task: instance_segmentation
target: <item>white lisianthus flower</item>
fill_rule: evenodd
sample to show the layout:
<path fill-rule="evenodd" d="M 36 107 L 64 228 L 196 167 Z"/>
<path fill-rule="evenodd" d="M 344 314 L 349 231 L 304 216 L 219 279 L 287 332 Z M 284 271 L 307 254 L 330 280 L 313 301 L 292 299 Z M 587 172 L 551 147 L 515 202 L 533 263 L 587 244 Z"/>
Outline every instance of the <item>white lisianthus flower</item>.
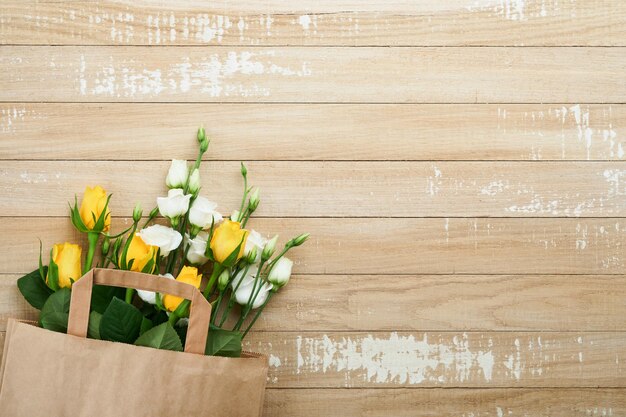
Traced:
<path fill-rule="evenodd" d="M 166 183 L 168 188 L 172 189 L 177 188 L 183 188 L 186 184 L 189 173 L 187 161 L 183 160 L 179 160 L 173 159 L 170 166 L 166 179 Z"/>
<path fill-rule="evenodd" d="M 191 195 L 192 194 L 184 195 L 183 190 L 179 188 L 174 189 L 169 189 L 167 197 L 157 197 L 157 203 L 160 213 L 163 217 L 167 217 L 171 219 L 176 218 L 186 213 L 189 207 Z"/>
<path fill-rule="evenodd" d="M 281 257 L 273 266 L 268 275 L 267 280 L 277 288 L 280 288 L 287 284 L 291 275 L 293 265 L 293 261 L 285 257 Z"/>
<path fill-rule="evenodd" d="M 141 290 L 137 290 L 137 293 L 140 298 L 145 302 L 154 305 L 156 304 L 156 293 L 151 291 Z M 174 280 L 175 278 L 170 274 L 168 273 L 163 275 L 159 275 L 159 276 Z"/>
<path fill-rule="evenodd" d="M 192 204 L 189 213 L 189 220 L 191 224 L 202 229 L 206 229 L 210 227 L 213 221 L 216 224 L 222 220 L 221 214 L 216 211 L 217 203 L 212 202 L 203 197 L 197 197 Z"/>
<path fill-rule="evenodd" d="M 253 263 L 258 263 L 261 259 L 262 251 L 268 240 L 261 235 L 261 234 L 254 230 L 250 230 L 246 243 L 244 253 L 246 257 L 255 247 L 257 250 L 257 254 L 256 258 Z"/>
<path fill-rule="evenodd" d="M 185 235 L 185 245 L 189 247 L 187 254 L 187 260 L 191 263 L 195 265 L 201 265 L 207 262 L 209 258 L 205 257 L 205 253 L 207 245 L 208 236 L 209 236 L 208 232 L 201 231 L 194 239 L 190 239 L 189 233 Z"/>
<path fill-rule="evenodd" d="M 258 268 L 258 265 L 251 265 L 248 269 L 247 273 L 244 276 L 245 269 L 240 270 L 233 278 L 231 282 L 231 286 L 233 290 L 237 289 L 239 287 L 245 286 L 254 282 L 254 277 Z"/>
<path fill-rule="evenodd" d="M 270 283 L 266 282 L 262 284 L 257 283 L 257 287 L 255 290 L 254 287 L 254 280 L 246 284 L 242 283 L 235 293 L 235 299 L 238 304 L 242 305 L 246 305 L 252 293 L 253 289 L 256 293 L 257 289 L 258 291 L 257 297 L 254 300 L 251 308 L 256 309 L 262 306 L 265 302 L 269 294 L 273 287 Z M 260 291 L 258 286 L 261 285 Z"/>
<path fill-rule="evenodd" d="M 148 245 L 160 247 L 160 256 L 167 256 L 173 250 L 179 247 L 182 240 L 181 234 L 177 231 L 169 227 L 157 224 L 141 230 L 136 234 Z"/>

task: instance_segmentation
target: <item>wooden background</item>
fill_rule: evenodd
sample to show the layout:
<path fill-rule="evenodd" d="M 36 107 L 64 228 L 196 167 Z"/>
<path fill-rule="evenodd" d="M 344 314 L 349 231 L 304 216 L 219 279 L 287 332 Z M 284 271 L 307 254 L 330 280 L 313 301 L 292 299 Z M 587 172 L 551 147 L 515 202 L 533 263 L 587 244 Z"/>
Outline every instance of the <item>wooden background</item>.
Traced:
<path fill-rule="evenodd" d="M 47 251 L 54 242 L 78 239 L 67 217 L 67 201 L 89 184 L 101 184 L 113 194 L 114 229 L 121 230 L 137 199 L 148 209 L 163 189 L 169 159 L 195 157 L 195 130 L 202 122 L 213 141 L 203 171 L 204 191 L 226 213 L 235 208 L 239 193 L 238 160 L 247 161 L 252 182 L 262 187 L 262 204 L 252 227 L 286 237 L 310 230 L 312 241 L 294 253 L 296 275 L 258 323 L 246 347 L 270 354 L 266 416 L 626 416 L 626 49 L 626 4 L 619 0 L 357 0 L 244 0 L 236 2 L 174 1 L 0 1 L 0 331 L 9 317 L 36 317 L 15 289 L 15 279 L 36 267 L 39 237 Z"/>

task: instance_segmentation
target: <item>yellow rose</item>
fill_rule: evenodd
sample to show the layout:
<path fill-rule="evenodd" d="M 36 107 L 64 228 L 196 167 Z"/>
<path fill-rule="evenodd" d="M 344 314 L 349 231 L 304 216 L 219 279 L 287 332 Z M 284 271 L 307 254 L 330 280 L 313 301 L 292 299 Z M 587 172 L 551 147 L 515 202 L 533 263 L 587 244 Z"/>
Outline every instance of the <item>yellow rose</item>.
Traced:
<path fill-rule="evenodd" d="M 82 276 L 81 269 L 81 257 L 82 249 L 78 244 L 66 243 L 60 244 L 54 244 L 52 251 L 52 259 L 58 268 L 58 283 L 60 288 L 68 288 L 72 285 L 70 278 L 74 281 L 77 281 Z M 46 282 L 48 282 L 48 278 L 46 278 Z"/>
<path fill-rule="evenodd" d="M 146 244 L 138 234 L 135 234 L 132 239 L 126 255 L 126 262 L 128 265 L 132 259 L 133 261 L 130 271 L 141 272 L 149 261 L 156 258 L 158 247 L 149 245 Z M 121 263 L 121 255 L 120 257 L 120 265 Z"/>
<path fill-rule="evenodd" d="M 198 273 L 197 268 L 188 266 L 184 266 L 176 279 L 178 281 L 192 285 L 197 288 L 199 288 L 202 280 L 202 275 Z M 163 305 L 168 311 L 173 312 L 180 304 L 183 300 L 183 298 L 167 294 L 163 296 L 162 301 Z"/>
<path fill-rule="evenodd" d="M 90 231 L 95 227 L 94 215 L 97 222 L 105 207 L 107 200 L 107 195 L 105 190 L 99 186 L 93 187 L 95 188 L 86 187 L 79 211 L 81 219 L 84 224 Z M 110 209 L 107 207 L 103 231 L 108 231 L 110 227 Z"/>
<path fill-rule="evenodd" d="M 235 260 L 238 260 L 243 255 L 246 244 L 246 241 L 249 233 L 246 229 L 241 229 L 240 223 L 228 220 L 225 220 L 222 224 L 215 229 L 210 244 L 214 258 L 216 262 L 223 264 L 226 260 L 237 248 L 240 244 L 240 249 Z"/>

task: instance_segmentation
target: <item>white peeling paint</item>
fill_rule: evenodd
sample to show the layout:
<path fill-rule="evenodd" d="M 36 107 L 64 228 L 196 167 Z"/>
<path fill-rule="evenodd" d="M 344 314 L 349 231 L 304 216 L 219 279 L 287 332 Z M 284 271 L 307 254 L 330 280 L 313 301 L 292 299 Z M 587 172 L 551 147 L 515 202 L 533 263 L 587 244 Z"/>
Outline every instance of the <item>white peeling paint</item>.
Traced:
<path fill-rule="evenodd" d="M 267 81 L 267 77 L 254 77 L 266 74 L 272 74 L 284 77 L 308 77 L 313 74 L 309 63 L 305 61 L 296 66 L 283 65 L 276 60 L 277 53 L 270 51 L 254 51 L 230 52 L 226 54 L 213 54 L 193 61 L 187 57 L 176 63 L 171 63 L 161 68 L 143 66 L 132 59 L 116 61 L 110 56 L 107 63 L 90 63 L 85 55 L 81 55 L 79 63 L 79 90 L 82 95 L 106 96 L 115 97 L 158 96 L 164 93 L 172 94 L 194 92 L 206 94 L 212 97 L 246 96 L 269 96 L 271 92 L 270 87 L 258 85 L 254 80 Z M 251 76 L 242 78 L 238 81 L 238 75 Z"/>
<path fill-rule="evenodd" d="M 298 17 L 298 22 L 303 29 L 304 30 L 308 32 L 311 24 L 311 17 L 308 15 L 302 15 Z"/>
<path fill-rule="evenodd" d="M 279 357 L 272 354 L 270 354 L 269 357 L 269 366 L 275 368 L 280 367 L 281 365 L 281 361 Z"/>
<path fill-rule="evenodd" d="M 433 175 L 428 177 L 426 185 L 426 190 L 429 195 L 434 196 L 439 192 L 440 187 L 442 184 L 442 173 L 440 169 L 435 166 L 432 167 Z"/>
<path fill-rule="evenodd" d="M 480 192 L 482 195 L 486 195 L 493 196 L 504 191 L 504 190 L 509 188 L 508 181 L 498 180 L 491 182 L 487 185 L 481 188 Z"/>
<path fill-rule="evenodd" d="M 469 339 L 466 334 L 455 336 L 451 343 L 442 341 L 430 342 L 425 334 L 420 340 L 413 335 L 403 336 L 392 332 L 388 338 L 380 338 L 369 335 L 363 337 L 332 339 L 325 335 L 320 338 L 297 338 L 297 373 L 310 372 L 344 372 L 354 375 L 359 374 L 365 381 L 379 383 L 417 384 L 425 382 L 443 383 L 450 382 L 462 382 L 477 378 L 486 382 L 491 381 L 495 362 L 491 341 L 487 342 L 484 348 L 470 347 Z"/>

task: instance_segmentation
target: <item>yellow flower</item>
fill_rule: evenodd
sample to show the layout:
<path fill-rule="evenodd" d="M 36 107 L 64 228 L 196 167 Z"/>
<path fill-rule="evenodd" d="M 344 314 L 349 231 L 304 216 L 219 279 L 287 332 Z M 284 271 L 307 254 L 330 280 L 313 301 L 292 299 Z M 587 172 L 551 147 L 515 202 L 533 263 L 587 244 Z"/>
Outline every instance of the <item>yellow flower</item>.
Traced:
<path fill-rule="evenodd" d="M 154 259 L 156 263 L 156 258 L 158 247 L 149 245 L 146 244 L 138 234 L 135 234 L 132 239 L 126 255 L 126 262 L 128 265 L 132 259 L 133 261 L 130 271 L 141 272 L 148 262 L 152 259 Z M 121 264 L 121 255 L 119 261 Z"/>
<path fill-rule="evenodd" d="M 58 267 L 58 279 L 59 287 L 64 288 L 68 288 L 72 285 L 70 278 L 74 281 L 76 281 L 81 278 L 81 257 L 82 249 L 78 244 L 66 243 L 60 244 L 54 244 L 52 251 L 52 259 Z M 46 282 L 48 282 L 48 278 L 46 278 Z"/>
<path fill-rule="evenodd" d="M 188 266 L 184 266 L 176 279 L 178 281 L 192 285 L 197 288 L 199 288 L 202 280 L 202 275 L 198 273 L 197 268 Z M 183 300 L 183 298 L 167 294 L 163 296 L 162 301 L 163 305 L 168 311 L 173 312 L 180 304 Z"/>
<path fill-rule="evenodd" d="M 240 249 L 235 260 L 237 260 L 242 257 L 245 249 L 247 237 L 249 233 L 246 229 L 241 229 L 240 223 L 228 220 L 225 220 L 222 224 L 215 229 L 211 240 L 210 245 L 215 261 L 221 264 L 223 264 L 226 260 L 237 248 L 240 244 Z"/>
<path fill-rule="evenodd" d="M 99 186 L 93 187 L 95 188 L 86 187 L 79 211 L 81 219 L 84 224 L 89 230 L 93 230 L 95 225 L 94 216 L 97 221 L 101 215 L 107 202 L 107 195 L 105 190 Z M 108 231 L 110 227 L 110 211 L 108 207 L 107 208 L 103 231 Z"/>

